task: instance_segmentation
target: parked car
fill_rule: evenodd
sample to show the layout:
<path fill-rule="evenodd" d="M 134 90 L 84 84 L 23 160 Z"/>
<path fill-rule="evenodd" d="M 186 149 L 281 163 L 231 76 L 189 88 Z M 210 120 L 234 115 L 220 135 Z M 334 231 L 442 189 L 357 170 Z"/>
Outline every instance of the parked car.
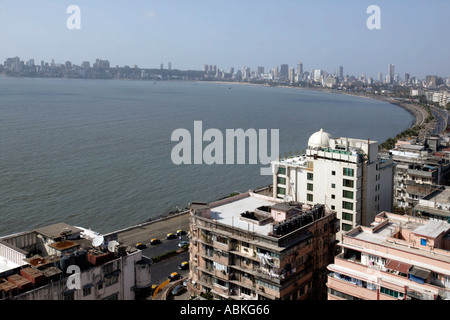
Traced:
<path fill-rule="evenodd" d="M 180 294 L 184 292 L 187 289 L 182 285 L 179 285 L 175 286 L 173 290 L 171 292 L 172 295 L 175 296 Z"/>
<path fill-rule="evenodd" d="M 182 277 L 176 272 L 171 273 L 168 277 L 169 278 L 171 282 L 179 279 L 180 278 Z"/>
<path fill-rule="evenodd" d="M 159 239 L 155 238 L 154 238 L 150 240 L 150 245 L 155 245 L 161 243 L 161 241 Z"/>
<path fill-rule="evenodd" d="M 189 241 L 182 241 L 177 245 L 181 248 L 182 248 L 186 246 L 189 246 Z"/>
<path fill-rule="evenodd" d="M 168 233 L 166 236 L 167 239 L 175 239 L 177 236 L 176 235 L 172 233 Z"/>
<path fill-rule="evenodd" d="M 189 262 L 185 261 L 181 263 L 178 267 L 180 270 L 185 270 L 189 268 Z"/>
<path fill-rule="evenodd" d="M 145 249 L 147 246 L 145 244 L 141 243 L 137 243 L 135 247 L 138 249 Z"/>
<path fill-rule="evenodd" d="M 181 230 L 177 230 L 176 234 L 177 236 L 181 236 L 186 234 L 186 232 L 180 229 Z"/>

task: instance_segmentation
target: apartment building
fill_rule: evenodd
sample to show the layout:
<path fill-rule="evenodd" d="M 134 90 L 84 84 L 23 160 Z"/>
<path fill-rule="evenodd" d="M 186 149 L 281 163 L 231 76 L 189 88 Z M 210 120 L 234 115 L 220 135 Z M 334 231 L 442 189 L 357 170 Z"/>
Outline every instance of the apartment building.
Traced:
<path fill-rule="evenodd" d="M 336 247 L 335 234 L 339 224 L 336 218 L 336 213 L 325 209 L 323 205 L 308 205 L 296 202 L 287 202 L 254 192 L 248 192 L 213 203 L 194 202 L 190 206 L 190 264 L 188 290 L 192 296 L 208 296 L 215 299 L 252 300 L 287 300 L 326 299 L 326 266 L 333 261 Z"/>
<path fill-rule="evenodd" d="M 341 222 L 341 230 L 337 236 L 339 240 L 342 231 L 347 231 L 358 225 L 369 225 L 374 219 L 376 214 L 382 211 L 392 211 L 393 197 L 393 180 L 395 165 L 390 154 L 382 155 L 378 153 L 378 142 L 374 141 L 349 138 L 333 138 L 321 129 L 321 130 L 311 135 L 308 141 L 308 148 L 305 155 L 272 162 L 273 176 L 273 197 L 301 202 L 306 204 L 323 203 L 330 209 L 337 212 L 337 217 Z"/>
<path fill-rule="evenodd" d="M 120 245 L 112 234 L 102 237 L 91 233 L 87 230 L 62 223 L 52 225 L 25 232 L 4 237 L 0 239 L 0 300 L 125 300 L 146 299 L 150 294 L 150 261 L 142 255 L 142 251 L 126 246 Z"/>
<path fill-rule="evenodd" d="M 450 187 L 446 186 L 441 186 L 434 190 L 427 195 L 420 199 L 418 203 L 414 207 L 412 211 L 412 216 L 431 220 L 444 221 L 450 222 Z"/>
<path fill-rule="evenodd" d="M 378 215 L 370 227 L 359 226 L 343 234 L 343 241 L 339 245 L 343 250 L 328 267 L 329 272 L 327 284 L 329 300 L 450 300 L 450 224 L 444 221 L 425 220 L 404 215 L 383 212 Z"/>
<path fill-rule="evenodd" d="M 413 209 L 418 204 L 419 200 L 438 188 L 447 181 L 450 171 L 450 165 L 449 158 L 442 152 L 436 152 L 440 149 L 439 137 L 426 137 L 426 143 L 427 147 L 421 144 L 413 144 L 409 141 L 400 141 L 394 150 L 389 150 L 396 165 L 394 180 L 394 204 L 398 209 L 402 209 L 406 211 Z M 437 156 L 437 154 L 442 154 L 442 156 Z"/>

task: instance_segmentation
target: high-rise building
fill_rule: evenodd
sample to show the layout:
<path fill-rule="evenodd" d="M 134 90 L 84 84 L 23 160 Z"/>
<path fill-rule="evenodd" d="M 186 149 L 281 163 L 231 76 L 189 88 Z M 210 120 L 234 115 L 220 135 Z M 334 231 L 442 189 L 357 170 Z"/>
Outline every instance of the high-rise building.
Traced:
<path fill-rule="evenodd" d="M 172 68 L 171 62 L 168 62 L 168 70 L 171 70 Z"/>
<path fill-rule="evenodd" d="M 394 81 L 395 70 L 395 66 L 392 64 L 390 64 L 388 69 L 388 73 L 390 77 L 389 79 L 389 83 L 393 83 Z"/>
<path fill-rule="evenodd" d="M 409 73 L 405 73 L 405 84 L 410 84 L 410 74 Z"/>
<path fill-rule="evenodd" d="M 280 68 L 280 73 L 279 75 L 281 80 L 287 80 L 289 76 L 289 68 L 288 64 L 282 64 Z"/>
<path fill-rule="evenodd" d="M 280 77 L 279 67 L 277 65 L 273 70 L 273 78 L 275 79 L 279 79 Z"/>
<path fill-rule="evenodd" d="M 339 245 L 343 250 L 328 267 L 328 279 L 327 283 L 329 300 L 450 300 L 450 224 L 445 221 L 436 221 L 420 219 L 405 215 L 399 215 L 387 212 L 382 212 L 376 216 L 374 223 L 367 227 L 357 226 L 343 235 L 343 240 Z"/>
<path fill-rule="evenodd" d="M 290 82 L 294 82 L 295 80 L 295 70 L 294 68 L 290 68 L 289 71 L 289 77 L 288 77 Z"/>
<path fill-rule="evenodd" d="M 343 66 L 339 66 L 339 72 L 338 76 L 339 80 L 343 80 L 344 78 Z"/>
<path fill-rule="evenodd" d="M 190 205 L 190 262 L 188 288 L 190 295 L 208 294 L 216 299 L 247 300 L 299 300 L 310 299 L 317 300 L 326 298 L 326 266 L 332 262 L 336 247 L 335 234 L 339 225 L 335 213 L 318 204 L 311 206 L 294 202 L 284 202 L 265 194 L 266 190 L 249 192 L 209 204 L 196 202 Z"/>
<path fill-rule="evenodd" d="M 257 72 L 258 76 L 262 76 L 260 75 L 264 74 L 264 67 L 262 66 L 258 66 L 257 68 Z"/>
<path fill-rule="evenodd" d="M 297 75 L 301 77 L 302 77 L 303 73 L 303 63 L 301 62 L 297 64 Z"/>
<path fill-rule="evenodd" d="M 333 138 L 321 129 L 310 136 L 305 155 L 272 161 L 273 179 L 273 196 L 276 198 L 301 202 L 308 204 L 322 203 L 332 210 L 337 212 L 337 216 L 341 221 L 341 231 L 347 231 L 358 225 L 369 225 L 374 219 L 376 214 L 382 211 L 392 211 L 393 195 L 393 178 L 395 166 L 391 156 L 378 154 L 378 141 L 349 138 Z"/>

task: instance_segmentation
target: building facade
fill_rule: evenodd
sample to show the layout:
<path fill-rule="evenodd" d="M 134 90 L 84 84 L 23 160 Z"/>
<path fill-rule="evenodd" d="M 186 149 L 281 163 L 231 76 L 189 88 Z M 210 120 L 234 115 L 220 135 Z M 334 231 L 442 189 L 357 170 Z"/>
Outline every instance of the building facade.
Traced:
<path fill-rule="evenodd" d="M 192 203 L 190 209 L 191 213 L 190 230 L 190 264 L 188 288 L 191 295 L 209 297 L 215 299 L 254 300 L 287 300 L 324 299 L 326 295 L 326 267 L 333 259 L 336 247 L 335 234 L 338 224 L 335 212 L 326 211 L 323 205 L 310 206 L 293 202 L 287 203 L 253 192 L 246 193 L 214 203 Z"/>
<path fill-rule="evenodd" d="M 377 215 L 375 222 L 369 227 L 359 226 L 343 235 L 343 241 L 339 244 L 343 249 L 341 253 L 335 257 L 335 262 L 327 267 L 329 271 L 327 284 L 329 300 L 450 300 L 450 224 L 443 221 L 432 221 L 415 218 L 408 216 L 384 212 Z"/>
<path fill-rule="evenodd" d="M 333 138 L 321 129 L 310 137 L 308 141 L 308 148 L 304 156 L 282 159 L 272 162 L 273 174 L 273 198 L 302 202 L 307 204 L 324 203 L 329 209 L 337 212 L 337 217 L 341 222 L 341 231 L 347 231 L 358 225 L 369 225 L 374 219 L 376 214 L 382 211 L 391 211 L 393 200 L 393 178 L 395 166 L 392 158 L 388 155 L 378 155 L 378 143 L 374 141 L 348 138 Z"/>

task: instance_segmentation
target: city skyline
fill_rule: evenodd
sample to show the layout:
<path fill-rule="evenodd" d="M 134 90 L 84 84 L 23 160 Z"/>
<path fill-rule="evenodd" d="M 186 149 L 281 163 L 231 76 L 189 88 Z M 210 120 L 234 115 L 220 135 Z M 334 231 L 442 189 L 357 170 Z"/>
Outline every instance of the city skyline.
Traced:
<path fill-rule="evenodd" d="M 99 1 L 92 3 L 82 0 L 75 3 L 80 9 L 81 29 L 71 30 L 67 28 L 66 21 L 70 15 L 65 12 L 72 3 L 67 1 L 54 2 L 45 0 L 38 3 L 26 0 L 13 2 L 2 0 L 0 5 L 0 41 L 5 44 L 0 55 L 0 60 L 4 61 L 9 57 L 20 56 L 26 60 L 34 58 L 36 63 L 53 59 L 61 64 L 68 60 L 77 64 L 87 60 L 108 59 L 112 66 L 136 64 L 141 68 L 158 69 L 163 62 L 166 69 L 168 62 L 172 62 L 172 69 L 187 70 L 201 70 L 204 64 L 214 64 L 224 70 L 239 69 L 244 65 L 254 70 L 263 65 L 266 70 L 285 64 L 295 68 L 300 61 L 305 71 L 321 69 L 331 73 L 344 65 L 344 73 L 357 76 L 363 73 L 368 77 L 377 78 L 378 73 L 387 74 L 387 65 L 394 64 L 396 73 L 402 76 L 406 73 L 419 78 L 434 74 L 446 77 L 450 76 L 450 62 L 446 55 L 450 46 L 445 40 L 444 23 L 450 4 L 437 0 L 425 3 L 417 1 L 376 2 L 380 9 L 381 30 L 370 30 L 365 23 L 371 15 L 366 12 L 371 3 L 367 1 L 349 1 L 345 4 L 323 1 L 319 3 L 286 1 L 276 2 L 265 1 L 240 3 L 233 1 L 218 4 L 202 1 L 187 4 L 179 1 L 164 2 L 160 1 L 151 2 L 135 1 L 133 6 Z"/>

